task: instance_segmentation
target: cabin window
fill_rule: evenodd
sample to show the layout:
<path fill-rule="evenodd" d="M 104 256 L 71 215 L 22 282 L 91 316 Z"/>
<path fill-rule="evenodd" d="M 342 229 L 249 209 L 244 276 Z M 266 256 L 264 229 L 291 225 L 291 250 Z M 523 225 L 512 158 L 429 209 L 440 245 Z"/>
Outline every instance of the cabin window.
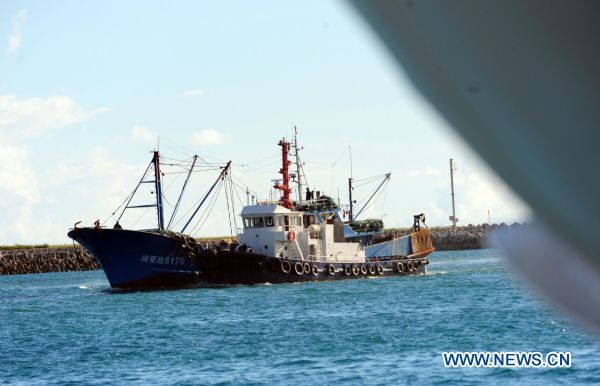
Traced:
<path fill-rule="evenodd" d="M 277 217 L 276 215 L 277 226 L 281 227 L 282 225 L 283 227 L 283 216 L 279 215 Z"/>
<path fill-rule="evenodd" d="M 293 225 L 297 226 L 301 226 L 302 224 L 301 217 L 299 216 L 294 216 L 293 219 Z"/>
<path fill-rule="evenodd" d="M 247 228 L 251 228 L 252 226 L 252 219 L 250 218 L 246 218 L 242 219 L 244 220 L 244 227 Z"/>
<path fill-rule="evenodd" d="M 316 223 L 316 220 L 313 214 L 311 214 L 303 216 L 304 223 L 304 227 L 307 228 L 311 225 Z"/>
<path fill-rule="evenodd" d="M 253 227 L 257 228 L 262 227 L 264 227 L 264 221 L 263 217 L 253 217 L 252 219 Z"/>
<path fill-rule="evenodd" d="M 272 216 L 267 216 L 269 217 L 265 217 L 265 222 L 267 227 L 273 227 L 274 225 L 274 220 Z"/>

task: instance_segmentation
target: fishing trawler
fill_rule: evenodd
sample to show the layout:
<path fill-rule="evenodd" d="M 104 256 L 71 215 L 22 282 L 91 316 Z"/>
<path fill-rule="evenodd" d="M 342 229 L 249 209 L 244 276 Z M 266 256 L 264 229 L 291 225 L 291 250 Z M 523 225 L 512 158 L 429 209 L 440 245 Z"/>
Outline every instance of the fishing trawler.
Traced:
<path fill-rule="evenodd" d="M 382 231 L 379 227 L 356 230 L 351 227 L 356 221 L 343 222 L 340 207 L 329 198 L 308 190 L 304 200 L 292 201 L 292 193 L 289 156 L 291 143 L 283 139 L 278 144 L 281 148 L 282 165 L 280 171 L 282 178 L 273 187 L 282 192 L 280 200 L 259 202 L 244 207 L 241 213 L 243 228 L 239 230 L 235 243 L 205 250 L 199 259 L 203 280 L 213 283 L 228 284 L 282 283 L 289 282 L 348 279 L 352 278 L 424 274 L 429 263 L 427 256 L 434 251 L 430 229 L 426 228 L 423 214 L 415 216 L 412 232 L 405 236 L 374 244 L 374 236 Z M 302 191 L 301 169 L 298 165 L 295 175 L 298 191 Z M 297 143 L 295 154 L 298 158 Z"/>
<path fill-rule="evenodd" d="M 128 198 L 121 214 L 112 228 L 104 227 L 97 221 L 93 227 L 75 227 L 67 234 L 95 256 L 113 288 L 153 288 L 195 285 L 275 283 L 421 274 L 426 273 L 427 257 L 435 249 L 423 215 L 415 216 L 411 234 L 378 243 L 376 236 L 383 232 L 383 223 L 379 220 L 357 221 L 353 215 L 352 198 L 349 212 L 343 210 L 328 197 L 307 189 L 305 199 L 292 201 L 290 143 L 283 138 L 278 144 L 281 148 L 281 178 L 273 187 L 281 192 L 281 197 L 274 201 L 258 201 L 243 207 L 241 214 L 243 225 L 232 243 L 223 242 L 209 247 L 203 247 L 185 231 L 219 183 L 231 178 L 231 161 L 220 167 L 219 177 L 210 187 L 180 232 L 173 232 L 172 225 L 197 159 L 195 155 L 168 224 L 164 225 L 162 178 L 159 151 L 154 151 L 152 159 L 139 183 Z M 126 210 L 136 208 L 156 208 L 157 228 L 146 230 L 123 229 L 119 222 Z M 141 184 L 153 184 L 156 199 L 152 204 L 138 205 L 130 204 Z M 302 192 L 302 173 L 299 160 L 297 141 L 294 137 L 297 170 L 294 176 L 298 192 Z"/>

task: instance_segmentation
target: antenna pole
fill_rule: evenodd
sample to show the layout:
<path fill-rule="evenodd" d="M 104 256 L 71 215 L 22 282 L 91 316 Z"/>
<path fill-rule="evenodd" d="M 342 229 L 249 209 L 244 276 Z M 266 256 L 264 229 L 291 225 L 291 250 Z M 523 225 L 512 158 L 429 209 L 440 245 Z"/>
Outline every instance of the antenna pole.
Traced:
<path fill-rule="evenodd" d="M 295 158 L 297 177 L 298 181 L 297 179 L 298 195 L 297 200 L 300 201 L 302 197 L 303 192 L 301 168 L 301 164 L 299 156 L 299 151 L 303 149 L 298 147 L 297 136 L 297 128 L 298 127 L 294 126 L 294 140 Z"/>
<path fill-rule="evenodd" d="M 456 218 L 455 209 L 455 197 L 453 179 L 453 174 L 456 169 L 453 163 L 453 159 L 450 159 L 450 168 L 451 188 L 452 208 L 452 214 L 449 218 L 453 225 L 451 226 L 456 227 L 456 223 L 458 222 L 458 218 Z"/>
<path fill-rule="evenodd" d="M 349 145 L 349 151 L 350 167 L 350 178 L 354 177 L 353 176 L 353 170 L 352 157 L 351 148 Z"/>

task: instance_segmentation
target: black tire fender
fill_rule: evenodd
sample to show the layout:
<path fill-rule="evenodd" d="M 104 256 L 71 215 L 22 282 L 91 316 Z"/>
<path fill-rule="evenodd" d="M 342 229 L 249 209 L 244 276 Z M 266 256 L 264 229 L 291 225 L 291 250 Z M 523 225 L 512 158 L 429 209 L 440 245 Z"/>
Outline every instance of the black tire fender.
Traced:
<path fill-rule="evenodd" d="M 304 274 L 304 267 L 303 263 L 299 262 L 296 262 L 294 265 L 294 270 L 296 274 L 300 276 Z"/>
<path fill-rule="evenodd" d="M 401 273 L 402 272 L 404 272 L 404 268 L 405 268 L 403 263 L 401 262 L 397 262 L 396 267 L 397 271 Z"/>
<path fill-rule="evenodd" d="M 332 275 L 334 275 L 336 271 L 335 266 L 333 264 L 329 264 L 327 269 L 329 274 Z"/>

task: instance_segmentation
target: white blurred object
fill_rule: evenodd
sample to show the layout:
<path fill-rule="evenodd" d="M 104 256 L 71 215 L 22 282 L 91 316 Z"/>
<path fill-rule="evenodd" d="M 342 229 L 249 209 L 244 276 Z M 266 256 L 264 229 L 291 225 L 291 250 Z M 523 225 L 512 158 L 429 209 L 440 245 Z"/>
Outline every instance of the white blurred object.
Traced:
<path fill-rule="evenodd" d="M 563 309 L 578 316 L 580 320 L 597 329 L 600 323 L 600 273 L 597 267 L 563 242 L 551 231 L 539 225 L 530 225 L 517 230 L 494 233 L 489 237 L 490 245 L 503 251 L 515 273 L 532 282 L 545 295 L 553 299 Z"/>
<path fill-rule="evenodd" d="M 600 2 L 590 1 L 532 0 L 513 0 L 491 1 L 469 0 L 438 1 L 434 0 L 382 0 L 374 1 L 350 0 L 370 24 L 419 90 L 514 191 L 524 199 L 547 229 L 535 231 L 537 241 L 529 246 L 517 237 L 504 240 L 502 245 L 513 261 L 522 261 L 525 273 L 553 299 L 600 329 L 599 313 L 583 309 L 580 291 L 585 289 L 588 306 L 598 309 L 600 272 L 600 138 Z M 578 267 L 565 271 L 545 270 L 549 265 Z M 553 280 L 557 289 L 551 290 Z"/>

